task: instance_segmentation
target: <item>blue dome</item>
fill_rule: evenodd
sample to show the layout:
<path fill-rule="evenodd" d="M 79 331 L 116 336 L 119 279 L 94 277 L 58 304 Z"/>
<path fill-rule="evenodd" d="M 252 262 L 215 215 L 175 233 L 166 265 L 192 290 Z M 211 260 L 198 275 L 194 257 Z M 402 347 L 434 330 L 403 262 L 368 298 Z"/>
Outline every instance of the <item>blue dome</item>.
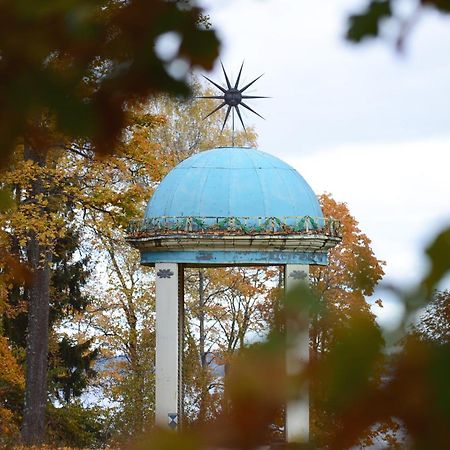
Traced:
<path fill-rule="evenodd" d="M 146 209 L 145 217 L 216 217 L 296 217 L 301 216 L 322 217 L 323 215 L 316 196 L 304 178 L 293 168 L 276 157 L 255 149 L 229 147 L 209 150 L 193 155 L 175 167 L 162 181 L 154 193 Z"/>

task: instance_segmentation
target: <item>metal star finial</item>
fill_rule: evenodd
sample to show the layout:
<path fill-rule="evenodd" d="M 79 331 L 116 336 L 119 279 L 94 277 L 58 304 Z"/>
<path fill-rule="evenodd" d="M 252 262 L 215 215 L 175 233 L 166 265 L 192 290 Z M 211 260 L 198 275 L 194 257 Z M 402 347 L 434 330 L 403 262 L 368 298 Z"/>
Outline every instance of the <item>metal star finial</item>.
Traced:
<path fill-rule="evenodd" d="M 221 61 L 221 64 L 225 78 L 226 83 L 226 87 L 223 87 L 213 81 L 204 75 L 202 76 L 211 83 L 223 93 L 223 95 L 209 96 L 201 96 L 196 98 L 209 99 L 216 99 L 224 101 L 206 116 L 203 118 L 205 119 L 218 111 L 225 106 L 228 106 L 222 128 L 223 131 L 231 111 L 235 109 L 245 132 L 246 130 L 239 107 L 240 105 L 258 116 L 264 119 L 260 114 L 255 111 L 245 103 L 242 100 L 247 99 L 270 98 L 263 96 L 259 96 L 243 95 L 243 92 L 251 86 L 264 75 L 262 74 L 242 88 L 239 88 L 239 84 L 244 63 L 242 63 L 237 79 L 233 87 L 229 79 L 223 64 Z M 234 115 L 233 117 L 233 136 L 234 134 Z"/>

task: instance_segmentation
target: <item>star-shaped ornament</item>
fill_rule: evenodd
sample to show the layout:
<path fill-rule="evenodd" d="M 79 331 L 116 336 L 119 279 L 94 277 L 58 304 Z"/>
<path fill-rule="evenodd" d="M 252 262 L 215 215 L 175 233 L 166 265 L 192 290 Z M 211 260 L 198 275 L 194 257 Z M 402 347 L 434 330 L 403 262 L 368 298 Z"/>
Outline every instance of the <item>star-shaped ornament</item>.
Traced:
<path fill-rule="evenodd" d="M 205 119 L 226 106 L 228 106 L 222 128 L 223 131 L 231 111 L 235 109 L 242 125 L 243 129 L 246 130 L 239 107 L 242 106 L 258 116 L 264 119 L 260 114 L 255 111 L 242 100 L 250 99 L 269 98 L 269 97 L 262 96 L 244 95 L 243 93 L 259 79 L 263 76 L 261 75 L 245 86 L 241 88 L 239 86 L 240 79 L 244 63 L 242 63 L 237 79 L 233 87 L 231 84 L 225 69 L 221 61 L 221 64 L 225 78 L 226 83 L 226 87 L 221 86 L 204 75 L 202 76 L 211 83 L 223 93 L 223 95 L 209 96 L 201 96 L 196 98 L 223 100 L 221 104 L 206 116 L 203 118 Z"/>

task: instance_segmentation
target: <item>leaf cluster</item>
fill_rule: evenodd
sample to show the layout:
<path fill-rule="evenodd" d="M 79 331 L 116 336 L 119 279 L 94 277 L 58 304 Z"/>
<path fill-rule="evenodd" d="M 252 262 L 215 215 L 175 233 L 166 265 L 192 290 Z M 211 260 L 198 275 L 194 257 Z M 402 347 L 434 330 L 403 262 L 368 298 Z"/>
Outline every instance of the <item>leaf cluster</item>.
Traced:
<path fill-rule="evenodd" d="M 173 74 L 169 68 L 172 63 L 183 61 L 187 69 L 197 66 L 210 70 L 218 54 L 219 42 L 214 31 L 204 26 L 206 19 L 202 10 L 191 2 L 156 0 L 143 1 L 139 0 L 122 1 L 118 0 L 49 0 L 37 4 L 29 0 L 7 0 L 0 3 L 0 134 L 1 162 L 7 161 L 15 142 L 19 137 L 39 148 L 52 141 L 56 130 L 71 138 L 83 138 L 91 140 L 96 151 L 105 154 L 113 151 L 126 125 L 126 109 L 130 104 L 151 94 L 162 92 L 186 96 L 190 91 L 186 80 L 187 72 Z M 181 42 L 175 54 L 166 59 L 156 51 L 158 39 L 168 33 L 175 33 Z M 53 125 L 49 127 L 44 117 L 50 118 Z"/>

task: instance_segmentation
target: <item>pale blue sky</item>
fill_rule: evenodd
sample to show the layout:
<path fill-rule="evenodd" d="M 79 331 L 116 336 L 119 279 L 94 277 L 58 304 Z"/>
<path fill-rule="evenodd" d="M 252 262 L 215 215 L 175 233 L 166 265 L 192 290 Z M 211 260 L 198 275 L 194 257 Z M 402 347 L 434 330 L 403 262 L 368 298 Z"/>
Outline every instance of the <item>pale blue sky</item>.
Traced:
<path fill-rule="evenodd" d="M 265 75 L 255 86 L 255 91 L 275 97 L 271 100 L 256 100 L 252 102 L 267 119 L 267 123 L 254 120 L 260 135 L 260 146 L 264 149 L 284 148 L 280 153 L 306 153 L 343 144 L 366 142 L 406 141 L 446 136 L 450 138 L 450 18 L 442 18 L 435 13 L 424 14 L 408 40 L 405 55 L 396 54 L 386 40 L 357 47 L 346 42 L 343 38 L 347 13 L 358 8 L 351 6 L 362 2 L 351 0 L 331 0 L 318 2 L 297 0 L 202 0 L 211 6 L 208 10 L 213 24 L 217 29 L 224 43 L 222 58 L 228 69 L 236 75 L 242 60 L 246 61 L 244 76 L 249 81 L 264 71 Z M 215 70 L 216 78 L 221 78 L 221 72 Z"/>
<path fill-rule="evenodd" d="M 405 53 L 400 55 L 394 51 L 390 36 L 395 30 L 385 27 L 385 39 L 357 46 L 346 43 L 343 38 L 347 14 L 365 2 L 358 0 L 303 1 L 299 0 L 201 0 L 207 7 L 213 24 L 224 42 L 221 58 L 234 79 L 244 58 L 243 82 L 250 81 L 261 73 L 266 73 L 255 85 L 254 93 L 274 97 L 266 100 L 255 100 L 250 104 L 268 120 L 246 114 L 246 121 L 255 125 L 259 136 L 259 147 L 291 163 L 306 179 L 317 193 L 331 192 L 337 200 L 346 202 L 372 241 L 377 257 L 386 260 L 386 281 L 406 286 L 426 270 L 423 248 L 439 228 L 450 222 L 450 31 L 450 19 L 431 12 L 424 14 L 408 39 Z M 384 323 L 392 323 L 396 316 L 396 305 L 386 299 L 386 308 L 376 311 Z M 222 76 L 218 65 L 209 76 L 222 82 Z"/>

